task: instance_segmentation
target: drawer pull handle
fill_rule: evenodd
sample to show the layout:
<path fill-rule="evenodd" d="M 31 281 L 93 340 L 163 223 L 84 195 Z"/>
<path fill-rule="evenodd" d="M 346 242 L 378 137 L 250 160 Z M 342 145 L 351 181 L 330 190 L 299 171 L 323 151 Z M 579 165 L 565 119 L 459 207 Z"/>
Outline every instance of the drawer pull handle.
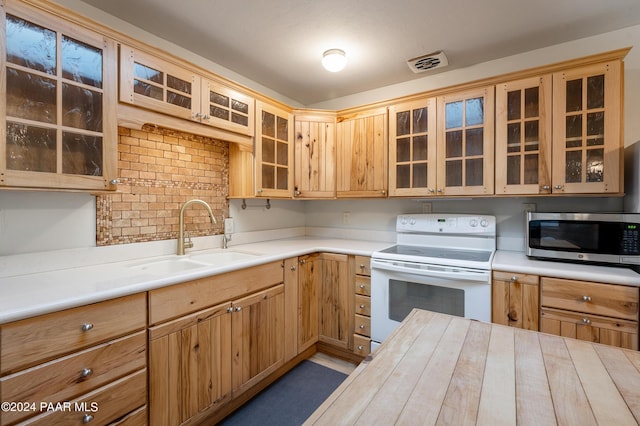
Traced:
<path fill-rule="evenodd" d="M 360 269 L 364 270 L 365 269 L 365 265 L 363 264 L 358 265 L 360 266 Z"/>
<path fill-rule="evenodd" d="M 582 297 L 582 300 L 585 302 L 591 302 L 592 300 L 593 299 L 589 296 L 586 296 L 586 295 Z"/>
<path fill-rule="evenodd" d="M 358 327 L 361 329 L 365 329 L 365 325 L 363 324 L 362 324 Z"/>
<path fill-rule="evenodd" d="M 586 318 L 585 317 L 582 321 L 585 325 L 589 325 L 593 322 L 590 319 Z"/>
<path fill-rule="evenodd" d="M 83 370 L 81 372 L 81 377 L 85 378 L 88 377 L 93 374 L 93 370 L 90 368 L 83 368 Z"/>
<path fill-rule="evenodd" d="M 86 323 L 82 325 L 81 330 L 85 332 L 90 331 L 95 326 L 91 323 Z"/>
<path fill-rule="evenodd" d="M 90 414 L 85 414 L 82 419 L 82 423 L 85 424 L 87 424 L 91 422 L 94 418 L 94 416 Z"/>

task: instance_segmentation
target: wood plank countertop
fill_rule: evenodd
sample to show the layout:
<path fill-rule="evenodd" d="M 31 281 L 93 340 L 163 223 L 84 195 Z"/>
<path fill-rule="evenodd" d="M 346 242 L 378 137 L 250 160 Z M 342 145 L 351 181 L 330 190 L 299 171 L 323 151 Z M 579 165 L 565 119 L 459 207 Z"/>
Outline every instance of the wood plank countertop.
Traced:
<path fill-rule="evenodd" d="M 635 425 L 640 423 L 640 352 L 493 324 L 415 309 L 375 353 L 366 359 L 312 415 L 305 425 L 435 425 L 587 425 Z"/>

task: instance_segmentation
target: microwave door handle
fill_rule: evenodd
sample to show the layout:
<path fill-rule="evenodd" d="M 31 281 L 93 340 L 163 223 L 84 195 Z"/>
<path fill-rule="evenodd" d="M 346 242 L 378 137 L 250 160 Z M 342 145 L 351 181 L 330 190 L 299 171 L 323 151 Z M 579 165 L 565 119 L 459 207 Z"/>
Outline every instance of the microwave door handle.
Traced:
<path fill-rule="evenodd" d="M 422 269 L 403 266 L 398 263 L 390 263 L 392 264 L 384 263 L 372 262 L 372 269 L 376 268 L 390 271 L 401 272 L 423 276 L 430 276 L 458 280 L 487 282 L 488 278 L 488 272 L 474 272 L 468 271 L 452 272 L 443 270 L 439 270 L 437 268 Z"/>

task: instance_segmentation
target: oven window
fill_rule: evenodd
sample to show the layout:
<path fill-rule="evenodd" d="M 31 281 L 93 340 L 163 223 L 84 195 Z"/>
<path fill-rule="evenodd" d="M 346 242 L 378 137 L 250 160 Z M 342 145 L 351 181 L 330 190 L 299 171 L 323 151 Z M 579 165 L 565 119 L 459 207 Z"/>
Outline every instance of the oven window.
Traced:
<path fill-rule="evenodd" d="M 464 290 L 460 289 L 423 284 L 391 279 L 389 282 L 389 318 L 396 321 L 401 322 L 410 313 L 413 308 L 418 308 L 436 312 L 464 317 Z"/>

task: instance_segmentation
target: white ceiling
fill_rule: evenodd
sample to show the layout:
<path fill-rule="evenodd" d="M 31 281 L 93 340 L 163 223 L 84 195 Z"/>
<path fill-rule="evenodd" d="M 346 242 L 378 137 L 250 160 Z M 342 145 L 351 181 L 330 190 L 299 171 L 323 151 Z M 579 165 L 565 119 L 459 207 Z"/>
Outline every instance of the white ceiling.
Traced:
<path fill-rule="evenodd" d="M 81 0 L 227 68 L 306 106 L 332 99 L 467 66 L 588 36 L 640 24 L 640 0 L 327 0 Z M 449 61 L 448 67 L 415 74 L 407 66 L 406 60 L 443 49 Z M 348 61 L 346 69 L 339 73 L 329 73 L 320 66 L 321 53 L 330 48 L 339 48 L 347 51 Z"/>

